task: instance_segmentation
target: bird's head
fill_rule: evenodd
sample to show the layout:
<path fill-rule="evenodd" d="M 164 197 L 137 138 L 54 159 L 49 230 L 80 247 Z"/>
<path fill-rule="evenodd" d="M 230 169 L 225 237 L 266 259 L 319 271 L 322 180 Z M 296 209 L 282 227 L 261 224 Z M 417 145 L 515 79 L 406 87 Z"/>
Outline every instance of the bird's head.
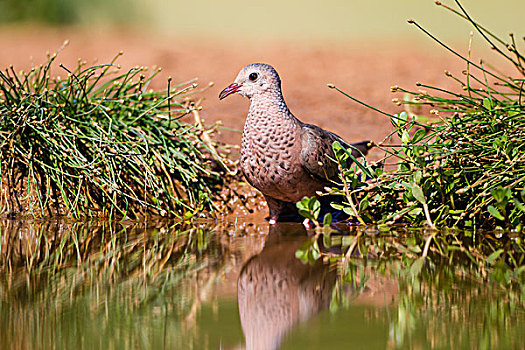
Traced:
<path fill-rule="evenodd" d="M 278 74 L 272 66 L 260 63 L 256 63 L 245 66 L 240 72 L 234 82 L 224 89 L 223 89 L 219 95 L 219 99 L 222 99 L 234 93 L 237 93 L 250 99 L 255 96 L 270 94 L 281 93 L 281 82 Z"/>

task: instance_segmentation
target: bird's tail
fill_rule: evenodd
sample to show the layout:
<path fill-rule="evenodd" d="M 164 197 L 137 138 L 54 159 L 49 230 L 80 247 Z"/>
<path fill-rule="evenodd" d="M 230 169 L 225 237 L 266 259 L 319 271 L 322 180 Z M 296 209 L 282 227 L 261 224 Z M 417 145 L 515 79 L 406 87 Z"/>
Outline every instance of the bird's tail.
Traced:
<path fill-rule="evenodd" d="M 363 141 L 359 142 L 350 144 L 350 148 L 352 149 L 352 155 L 355 157 L 366 156 L 369 150 L 374 147 L 374 145 L 373 141 Z"/>

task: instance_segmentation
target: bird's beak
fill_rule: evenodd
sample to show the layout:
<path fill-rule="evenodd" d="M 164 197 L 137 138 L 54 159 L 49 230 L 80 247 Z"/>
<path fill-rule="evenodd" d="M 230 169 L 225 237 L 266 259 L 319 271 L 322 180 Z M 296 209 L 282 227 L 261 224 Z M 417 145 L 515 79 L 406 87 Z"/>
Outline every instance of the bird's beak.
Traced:
<path fill-rule="evenodd" d="M 220 92 L 219 97 L 220 100 L 224 99 L 225 97 L 238 91 L 242 86 L 242 84 L 234 83 L 232 83 Z"/>

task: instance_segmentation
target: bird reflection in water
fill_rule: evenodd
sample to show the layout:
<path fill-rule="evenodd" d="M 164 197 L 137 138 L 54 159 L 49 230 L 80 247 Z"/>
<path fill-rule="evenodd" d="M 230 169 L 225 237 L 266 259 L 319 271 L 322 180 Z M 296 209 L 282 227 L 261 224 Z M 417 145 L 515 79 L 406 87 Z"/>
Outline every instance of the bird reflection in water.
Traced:
<path fill-rule="evenodd" d="M 238 278 L 238 303 L 241 322 L 247 349 L 278 349 L 283 337 L 295 324 L 306 320 L 329 307 L 333 288 L 336 281 L 336 271 L 330 268 L 329 264 L 318 261 L 315 265 L 305 264 L 297 258 L 295 254 L 299 246 L 308 239 L 304 226 L 299 224 L 279 224 L 270 226 L 270 231 L 263 250 L 245 263 Z"/>

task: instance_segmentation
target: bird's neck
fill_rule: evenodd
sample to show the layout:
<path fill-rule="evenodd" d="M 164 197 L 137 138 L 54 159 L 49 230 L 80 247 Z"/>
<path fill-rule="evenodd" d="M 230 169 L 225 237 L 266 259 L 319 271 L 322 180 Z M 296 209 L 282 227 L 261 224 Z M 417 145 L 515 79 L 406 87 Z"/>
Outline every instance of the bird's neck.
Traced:
<path fill-rule="evenodd" d="M 258 124 L 270 124 L 274 121 L 278 122 L 284 120 L 295 119 L 289 110 L 280 91 L 276 91 L 276 92 L 264 94 L 259 94 L 250 98 L 250 104 L 247 122 L 252 122 Z"/>

